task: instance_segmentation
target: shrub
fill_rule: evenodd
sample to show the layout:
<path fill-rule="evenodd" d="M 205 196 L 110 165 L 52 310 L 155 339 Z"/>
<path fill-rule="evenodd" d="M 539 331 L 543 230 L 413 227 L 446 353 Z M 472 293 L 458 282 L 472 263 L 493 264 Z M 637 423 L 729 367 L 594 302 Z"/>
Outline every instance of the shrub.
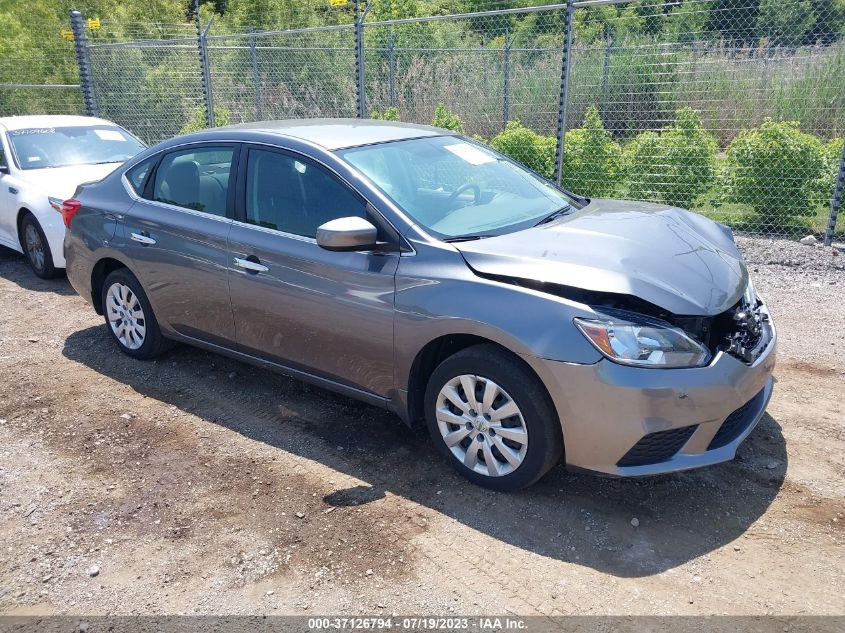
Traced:
<path fill-rule="evenodd" d="M 776 122 L 767 118 L 759 128 L 742 131 L 729 145 L 726 151 L 726 174 L 729 199 L 734 202 L 748 204 L 758 215 L 763 225 L 776 226 L 788 224 L 792 218 L 813 215 L 815 211 L 812 202 L 825 169 L 824 147 L 819 139 L 800 130 L 797 122 Z"/>
<path fill-rule="evenodd" d="M 831 140 L 831 141 L 823 145 L 822 150 L 823 167 L 819 178 L 814 189 L 814 194 L 810 201 L 818 205 L 825 206 L 830 204 L 838 172 L 844 140 L 841 138 Z"/>
<path fill-rule="evenodd" d="M 373 111 L 371 114 L 371 119 L 377 120 L 394 121 L 400 121 L 399 113 L 397 107 L 388 107 L 381 113 L 378 111 Z"/>
<path fill-rule="evenodd" d="M 713 179 L 717 141 L 703 128 L 699 114 L 687 106 L 677 111 L 674 127 L 658 132 L 645 132 L 637 136 L 626 148 L 626 163 L 630 179 L 630 195 L 635 198 L 658 201 L 685 208 L 691 207 L 699 195 L 706 191 Z"/>
<path fill-rule="evenodd" d="M 490 144 L 493 148 L 547 178 L 552 178 L 554 171 L 555 151 L 556 143 L 554 138 L 543 136 L 524 126 L 518 121 L 509 121 L 503 132 L 491 139 Z"/>
<path fill-rule="evenodd" d="M 180 129 L 179 134 L 186 134 L 202 130 L 207 127 L 206 118 L 206 110 L 205 106 L 199 106 L 193 110 L 189 121 Z M 224 108 L 215 106 L 214 110 L 215 126 L 224 126 L 230 124 L 230 111 Z"/>
<path fill-rule="evenodd" d="M 455 114 L 446 109 L 443 103 L 439 102 L 434 112 L 432 123 L 433 126 L 451 130 L 460 133 L 464 133 L 464 127 L 460 118 Z"/>
<path fill-rule="evenodd" d="M 569 131 L 565 134 L 565 148 L 562 184 L 565 188 L 585 196 L 607 197 L 613 194 L 623 175 L 623 156 L 621 147 L 613 140 L 611 135 L 604 127 L 598 111 L 594 106 L 590 106 L 586 112 L 583 127 Z M 552 161 L 554 156 L 554 139 L 550 139 L 552 143 Z"/>

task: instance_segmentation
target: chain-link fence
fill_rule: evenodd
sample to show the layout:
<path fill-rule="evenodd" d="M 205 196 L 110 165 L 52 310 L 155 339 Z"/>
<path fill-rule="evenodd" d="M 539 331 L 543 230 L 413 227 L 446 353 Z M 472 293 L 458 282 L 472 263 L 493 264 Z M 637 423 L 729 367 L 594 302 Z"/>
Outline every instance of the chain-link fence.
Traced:
<path fill-rule="evenodd" d="M 742 231 L 791 236 L 812 232 L 843 237 L 845 225 L 835 222 L 845 169 L 845 8 L 828 0 L 587 0 L 450 15 L 420 16 L 418 6 L 379 0 L 370 3 L 312 0 L 302 11 L 222 16 L 215 25 L 143 25 L 123 31 L 105 21 L 78 52 L 90 68 L 88 109 L 123 124 L 150 143 L 208 125 L 283 118 L 369 116 L 447 126 L 477 137 L 582 195 L 641 199 L 691 208 Z M 137 33 L 143 38 L 127 41 L 126 33 Z"/>
<path fill-rule="evenodd" d="M 12 32 L 6 42 L 0 43 L 0 116 L 27 114 L 82 114 L 83 110 L 76 60 L 72 40 L 63 38 L 61 26 L 57 23 L 38 21 L 32 25 L 34 29 L 54 34 L 36 50 L 19 48 Z M 64 32 L 69 36 L 69 29 Z"/>

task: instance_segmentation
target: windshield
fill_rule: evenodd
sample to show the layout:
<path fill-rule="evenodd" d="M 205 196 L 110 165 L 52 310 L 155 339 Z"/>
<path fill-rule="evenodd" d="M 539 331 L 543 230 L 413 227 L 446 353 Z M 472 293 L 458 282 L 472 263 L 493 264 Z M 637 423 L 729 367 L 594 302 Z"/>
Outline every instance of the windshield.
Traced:
<path fill-rule="evenodd" d="M 567 208 L 574 201 L 550 183 L 492 150 L 459 137 L 442 136 L 406 140 L 341 150 L 337 154 L 363 173 L 420 225 L 443 239 L 478 237 L 502 234 L 530 226 L 556 211 Z"/>
<path fill-rule="evenodd" d="M 25 170 L 60 167 L 75 165 L 123 162 L 136 154 L 144 148 L 143 144 L 124 130 L 116 126 L 98 125 L 92 126 L 53 127 L 10 130 L 7 135 L 19 168 Z"/>

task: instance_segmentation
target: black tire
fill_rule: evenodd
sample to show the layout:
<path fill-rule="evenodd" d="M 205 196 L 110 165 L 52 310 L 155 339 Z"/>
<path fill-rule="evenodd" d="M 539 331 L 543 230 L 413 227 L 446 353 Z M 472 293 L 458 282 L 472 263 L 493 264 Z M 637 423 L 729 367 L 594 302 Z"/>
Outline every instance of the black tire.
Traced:
<path fill-rule="evenodd" d="M 107 330 L 122 352 L 135 359 L 146 360 L 154 358 L 160 355 L 170 347 L 169 341 L 163 337 L 150 303 L 140 283 L 134 275 L 126 268 L 121 268 L 109 274 L 105 280 L 101 292 L 101 303 Z M 130 299 L 133 294 L 140 306 L 142 319 L 136 320 L 143 325 L 144 332 L 140 346 L 133 348 L 121 339 L 112 327 L 110 316 L 113 316 L 109 302 L 109 291 L 115 284 L 119 284 L 128 289 L 132 295 L 125 295 Z M 127 336 L 127 340 L 138 341 L 136 338 L 132 338 Z"/>
<path fill-rule="evenodd" d="M 461 474 L 475 484 L 499 491 L 515 491 L 533 484 L 549 471 L 560 460 L 563 453 L 563 439 L 558 417 L 550 398 L 542 383 L 521 360 L 493 345 L 478 345 L 463 350 L 444 360 L 433 372 L 428 382 L 424 402 L 427 426 L 437 449 L 453 466 Z M 491 380 L 509 395 L 521 412 L 528 438 L 527 447 L 521 463 L 508 474 L 494 476 L 480 473 L 466 466 L 447 445 L 438 427 L 436 408 L 439 393 L 451 380 L 466 374 Z"/>
<path fill-rule="evenodd" d="M 54 265 L 51 249 L 44 233 L 38 221 L 32 213 L 27 212 L 22 218 L 20 228 L 20 241 L 27 261 L 34 274 L 43 279 L 51 279 L 57 276 L 57 271 Z M 29 236 L 35 238 L 30 242 Z"/>

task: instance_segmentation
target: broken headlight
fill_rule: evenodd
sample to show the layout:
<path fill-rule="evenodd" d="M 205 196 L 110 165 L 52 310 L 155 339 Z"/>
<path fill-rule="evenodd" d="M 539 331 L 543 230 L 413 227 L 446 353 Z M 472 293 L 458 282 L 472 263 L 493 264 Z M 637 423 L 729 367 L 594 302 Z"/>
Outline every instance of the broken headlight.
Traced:
<path fill-rule="evenodd" d="M 640 367 L 665 368 L 680 368 L 705 366 L 709 362 L 711 355 L 709 350 L 682 330 L 666 322 L 639 314 L 622 311 L 603 310 L 600 319 L 575 318 L 574 323 L 582 333 L 604 356 L 617 363 Z"/>

